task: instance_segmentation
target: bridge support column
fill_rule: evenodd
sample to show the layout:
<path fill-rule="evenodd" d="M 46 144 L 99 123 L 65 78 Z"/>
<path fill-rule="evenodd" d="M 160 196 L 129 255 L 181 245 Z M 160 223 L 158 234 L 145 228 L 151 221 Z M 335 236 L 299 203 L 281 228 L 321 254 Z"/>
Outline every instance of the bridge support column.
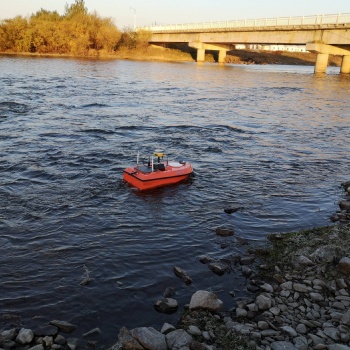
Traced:
<path fill-rule="evenodd" d="M 197 57 L 196 61 L 199 62 L 204 62 L 205 60 L 205 49 L 197 49 Z"/>
<path fill-rule="evenodd" d="M 342 59 L 342 62 L 340 72 L 343 73 L 348 73 L 346 74 L 350 73 L 350 54 L 349 56 L 345 55 L 344 55 Z"/>
<path fill-rule="evenodd" d="M 329 54 L 325 53 L 318 53 L 317 56 L 314 72 L 317 73 L 325 73 L 328 63 Z"/>
<path fill-rule="evenodd" d="M 228 51 L 224 50 L 219 50 L 218 63 L 225 63 L 226 53 Z"/>

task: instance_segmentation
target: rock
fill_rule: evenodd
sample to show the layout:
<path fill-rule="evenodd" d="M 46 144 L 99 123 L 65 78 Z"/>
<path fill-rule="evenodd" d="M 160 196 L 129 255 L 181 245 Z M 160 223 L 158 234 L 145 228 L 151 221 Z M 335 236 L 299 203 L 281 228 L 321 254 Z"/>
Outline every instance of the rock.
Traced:
<path fill-rule="evenodd" d="M 7 341 L 4 341 L 2 345 L 5 350 L 8 350 L 13 349 L 18 347 L 18 343 L 14 342 L 16 341 L 9 340 L 5 340 Z"/>
<path fill-rule="evenodd" d="M 236 212 L 242 208 L 239 207 L 235 207 L 237 208 L 228 208 L 224 209 L 224 212 L 228 214 L 232 214 L 232 213 Z"/>
<path fill-rule="evenodd" d="M 172 287 L 167 287 L 163 295 L 164 298 L 168 298 L 171 297 L 176 294 L 175 289 Z"/>
<path fill-rule="evenodd" d="M 67 345 L 68 349 L 72 350 L 76 350 L 77 346 L 78 346 L 79 340 L 76 338 L 68 338 L 67 341 Z"/>
<path fill-rule="evenodd" d="M 181 329 L 174 330 L 176 331 L 171 332 L 166 335 L 166 342 L 169 348 L 173 350 L 179 350 L 189 346 L 193 339 L 191 335 L 188 334 L 185 330 Z"/>
<path fill-rule="evenodd" d="M 36 345 L 28 349 L 29 350 L 44 350 L 44 346 L 41 344 L 37 344 L 39 345 Z"/>
<path fill-rule="evenodd" d="M 272 303 L 271 298 L 268 297 L 261 294 L 258 296 L 257 297 L 255 302 L 259 309 L 260 310 L 267 310 L 271 308 Z"/>
<path fill-rule="evenodd" d="M 293 264 L 296 269 L 302 269 L 308 266 L 313 266 L 314 264 L 309 258 L 304 256 L 305 255 L 301 255 L 294 258 Z"/>
<path fill-rule="evenodd" d="M 223 302 L 213 293 L 201 290 L 199 290 L 192 295 L 189 306 L 190 310 L 197 309 L 205 309 L 211 311 L 217 311 L 223 306 Z"/>
<path fill-rule="evenodd" d="M 293 287 L 293 283 L 292 281 L 289 281 L 282 283 L 280 286 L 282 290 L 291 290 Z"/>
<path fill-rule="evenodd" d="M 350 201 L 343 200 L 339 202 L 339 206 L 341 210 L 350 211 Z"/>
<path fill-rule="evenodd" d="M 298 325 L 295 330 L 296 330 L 297 333 L 301 334 L 305 334 L 307 333 L 307 329 L 305 325 L 301 323 L 299 324 Z"/>
<path fill-rule="evenodd" d="M 296 348 L 300 350 L 307 350 L 308 348 L 308 343 L 306 337 L 302 336 L 298 336 L 300 337 L 295 337 L 293 340 L 293 342 Z"/>
<path fill-rule="evenodd" d="M 269 324 L 265 321 L 258 321 L 258 327 L 260 330 L 264 330 L 269 329 Z"/>
<path fill-rule="evenodd" d="M 175 328 L 173 325 L 172 325 L 168 323 L 164 323 L 164 324 L 161 329 L 161 333 L 166 335 L 168 333 L 176 329 Z"/>
<path fill-rule="evenodd" d="M 310 295 L 311 300 L 316 301 L 323 301 L 324 299 L 324 297 L 319 293 L 317 293 L 311 292 Z"/>
<path fill-rule="evenodd" d="M 312 340 L 311 341 L 313 346 L 313 348 L 316 348 L 319 344 L 324 345 L 324 340 L 321 338 L 313 334 L 308 334 L 307 337 Z"/>
<path fill-rule="evenodd" d="M 83 286 L 89 285 L 93 280 L 94 282 L 94 279 L 89 277 L 85 277 L 79 284 Z"/>
<path fill-rule="evenodd" d="M 343 344 L 330 344 L 332 345 L 328 345 L 328 350 L 350 350 L 350 347 Z"/>
<path fill-rule="evenodd" d="M 221 263 L 217 263 L 218 262 L 214 263 L 210 263 L 208 266 L 211 271 L 212 271 L 216 274 L 220 276 L 222 276 L 228 270 L 228 266 Z"/>
<path fill-rule="evenodd" d="M 97 328 L 92 329 L 86 333 L 82 335 L 84 336 L 82 337 L 86 337 L 98 335 L 102 333 L 100 329 L 100 328 L 97 327 Z"/>
<path fill-rule="evenodd" d="M 159 332 L 152 327 L 139 327 L 141 328 L 136 328 L 130 331 L 131 336 L 137 340 L 143 347 L 149 350 L 167 350 L 166 337 L 165 335 Z"/>
<path fill-rule="evenodd" d="M 345 181 L 347 182 L 341 183 L 341 185 L 345 190 L 349 189 L 347 188 L 350 187 L 350 181 Z"/>
<path fill-rule="evenodd" d="M 46 336 L 46 335 L 55 337 L 56 336 L 58 332 L 58 328 L 55 326 L 51 325 L 47 325 L 47 326 L 37 328 L 33 330 L 34 336 L 39 337 L 41 337 Z"/>
<path fill-rule="evenodd" d="M 269 284 L 267 283 L 265 283 L 261 285 L 260 288 L 261 289 L 266 292 L 271 293 L 275 292 L 274 291 L 274 288 Z"/>
<path fill-rule="evenodd" d="M 275 306 L 276 307 L 272 307 L 269 309 L 269 313 L 270 311 L 274 316 L 278 316 L 279 315 L 281 311 L 279 307 Z"/>
<path fill-rule="evenodd" d="M 16 338 L 16 342 L 22 345 L 30 344 L 34 338 L 34 334 L 32 330 L 23 328 L 21 328 Z"/>
<path fill-rule="evenodd" d="M 285 341 L 276 341 L 271 344 L 271 349 L 274 350 L 298 350 L 292 343 Z"/>
<path fill-rule="evenodd" d="M 55 339 L 54 338 L 54 343 L 59 344 L 57 345 L 62 345 L 62 346 L 66 344 L 66 340 L 65 337 L 64 337 L 61 335 L 57 335 Z"/>
<path fill-rule="evenodd" d="M 246 266 L 242 266 L 242 269 L 241 267 L 242 274 L 243 276 L 248 278 L 249 277 L 253 274 L 253 270 Z"/>
<path fill-rule="evenodd" d="M 16 328 L 15 330 L 14 328 L 12 329 L 3 331 L 1 334 L 2 338 L 3 336 L 3 341 L 10 340 L 14 340 L 16 338 L 17 334 Z"/>
<path fill-rule="evenodd" d="M 174 267 L 174 272 L 176 276 L 180 278 L 188 285 L 192 283 L 193 282 L 191 278 L 189 277 L 185 271 L 178 267 Z"/>
<path fill-rule="evenodd" d="M 312 288 L 304 284 L 296 283 L 294 283 L 293 286 L 293 288 L 295 291 L 304 293 L 312 291 Z"/>
<path fill-rule="evenodd" d="M 296 337 L 298 334 L 297 333 L 292 327 L 288 326 L 283 326 L 279 328 L 286 334 L 291 337 Z"/>
<path fill-rule="evenodd" d="M 217 235 L 225 237 L 232 236 L 234 235 L 234 231 L 232 229 L 218 228 L 217 227 L 216 232 Z"/>
<path fill-rule="evenodd" d="M 154 307 L 157 311 L 162 313 L 171 314 L 177 311 L 178 307 L 178 304 L 176 300 L 172 298 L 163 298 L 165 299 L 161 299 L 157 300 L 154 304 Z"/>
<path fill-rule="evenodd" d="M 78 328 L 78 327 L 65 321 L 53 320 L 54 321 L 50 321 L 49 324 L 55 326 L 60 330 L 67 333 L 71 333 Z"/>
<path fill-rule="evenodd" d="M 350 326 L 350 309 L 348 309 L 346 313 L 342 316 L 341 321 L 342 324 L 345 325 Z"/>
<path fill-rule="evenodd" d="M 127 328 L 123 327 L 119 330 L 118 341 L 121 345 L 123 350 L 144 350 L 144 347 L 134 338 L 133 337 Z"/>
<path fill-rule="evenodd" d="M 188 333 L 194 336 L 200 336 L 202 332 L 201 331 L 199 328 L 193 325 L 190 325 L 188 329 Z"/>
<path fill-rule="evenodd" d="M 346 257 L 343 257 L 339 262 L 338 267 L 338 271 L 343 274 L 349 276 L 350 276 L 350 258 Z"/>
<path fill-rule="evenodd" d="M 203 255 L 202 254 L 199 258 L 199 261 L 203 264 L 205 264 L 215 262 L 215 259 L 209 256 Z"/>
<path fill-rule="evenodd" d="M 337 328 L 333 327 L 327 327 L 323 329 L 324 334 L 326 335 L 335 341 L 339 341 L 340 339 L 340 333 Z"/>
<path fill-rule="evenodd" d="M 236 311 L 236 317 L 246 317 L 248 313 L 247 310 L 241 308 L 237 308 Z"/>
<path fill-rule="evenodd" d="M 248 265 L 253 263 L 256 257 L 254 255 L 250 255 L 248 256 L 244 256 L 240 258 L 240 264 L 243 265 Z"/>

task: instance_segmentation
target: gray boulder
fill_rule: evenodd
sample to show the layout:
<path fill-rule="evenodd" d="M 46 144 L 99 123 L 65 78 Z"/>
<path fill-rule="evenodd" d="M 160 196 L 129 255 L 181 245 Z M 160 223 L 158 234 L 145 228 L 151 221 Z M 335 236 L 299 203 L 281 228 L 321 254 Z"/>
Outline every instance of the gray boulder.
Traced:
<path fill-rule="evenodd" d="M 68 338 L 67 341 L 67 345 L 68 349 L 72 350 L 76 350 L 76 349 L 78 346 L 79 340 L 76 338 Z"/>
<path fill-rule="evenodd" d="M 162 313 L 171 314 L 177 311 L 178 307 L 178 304 L 176 300 L 172 298 L 164 298 L 158 300 L 154 303 L 154 307 L 157 311 Z"/>
<path fill-rule="evenodd" d="M 41 344 L 37 344 L 39 345 L 36 345 L 28 349 L 29 350 L 44 350 L 44 346 Z"/>
<path fill-rule="evenodd" d="M 267 310 L 271 308 L 272 304 L 271 298 L 268 297 L 261 294 L 256 299 L 255 303 L 257 306 L 259 310 Z"/>
<path fill-rule="evenodd" d="M 189 346 L 193 339 L 191 335 L 188 334 L 185 330 L 181 329 L 177 329 L 177 330 L 171 332 L 166 335 L 166 340 L 167 344 L 170 349 L 175 350 L 181 349 Z"/>
<path fill-rule="evenodd" d="M 164 323 L 161 329 L 161 333 L 164 334 L 166 334 L 170 332 L 175 330 L 175 327 L 172 325 L 168 323 Z"/>
<path fill-rule="evenodd" d="M 16 338 L 16 342 L 22 345 L 29 344 L 31 343 L 34 338 L 34 334 L 32 330 L 23 328 L 21 328 Z"/>
<path fill-rule="evenodd" d="M 12 329 L 4 331 L 0 334 L 2 337 L 3 341 L 10 340 L 14 340 L 16 338 L 17 332 L 15 328 Z"/>
<path fill-rule="evenodd" d="M 191 298 L 189 307 L 191 310 L 196 309 L 205 309 L 211 311 L 217 311 L 223 306 L 223 302 L 213 293 L 202 290 L 199 290 L 193 294 Z"/>
<path fill-rule="evenodd" d="M 159 332 L 152 327 L 139 327 L 141 328 L 136 328 L 130 331 L 132 337 L 136 339 L 143 347 L 149 350 L 167 350 L 167 345 L 165 335 Z"/>
<path fill-rule="evenodd" d="M 50 320 L 49 324 L 55 326 L 60 330 L 67 333 L 70 333 L 77 329 L 78 327 L 65 321 L 55 320 L 51 321 Z"/>
<path fill-rule="evenodd" d="M 127 328 L 123 327 L 122 327 L 119 332 L 118 337 L 118 343 L 121 344 L 122 349 L 127 350 L 142 350 L 145 348 L 134 338 L 133 338 L 130 332 Z"/>

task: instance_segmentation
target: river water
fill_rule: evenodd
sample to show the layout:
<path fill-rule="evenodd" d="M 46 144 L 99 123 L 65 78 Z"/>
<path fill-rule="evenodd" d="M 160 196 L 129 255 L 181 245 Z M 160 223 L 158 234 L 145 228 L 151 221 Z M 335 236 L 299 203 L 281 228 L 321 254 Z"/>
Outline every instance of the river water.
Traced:
<path fill-rule="evenodd" d="M 350 130 L 350 76 L 338 74 L 340 68 L 329 68 L 327 75 L 313 75 L 313 67 L 289 66 L 249 66 L 206 64 L 31 58 L 0 56 L 0 315 L 19 313 L 24 325 L 30 327 L 58 319 L 78 324 L 79 328 L 73 335 L 78 337 L 97 326 L 103 331 L 98 340 L 100 345 L 110 345 L 116 338 L 120 327 L 154 326 L 158 328 L 165 322 L 175 322 L 179 315 L 163 315 L 154 310 L 153 302 L 162 296 L 166 287 L 174 287 L 181 307 L 188 302 L 191 294 L 199 288 L 215 291 L 230 309 L 235 301 L 228 292 L 235 290 L 238 298 L 244 293 L 245 283 L 237 269 L 219 278 L 197 260 L 202 253 L 218 258 L 245 253 L 239 238 L 245 238 L 252 247 L 266 244 L 265 235 L 330 224 L 329 216 L 337 210 L 341 181 L 349 180 L 350 166 L 349 140 Z M 194 164 L 195 177 L 185 183 L 140 194 L 122 182 L 122 169 L 136 161 L 137 151 L 144 155 L 157 148 L 165 149 L 171 159 L 183 159 Z M 185 286 L 173 273 L 174 265 L 183 268 L 194 280 L 193 286 Z M 222 240 L 214 234 L 217 227 L 234 228 L 235 236 Z M 229 207 L 243 207 L 237 212 L 229 215 L 223 211 Z M 92 282 L 84 286 L 79 283 L 87 276 Z"/>

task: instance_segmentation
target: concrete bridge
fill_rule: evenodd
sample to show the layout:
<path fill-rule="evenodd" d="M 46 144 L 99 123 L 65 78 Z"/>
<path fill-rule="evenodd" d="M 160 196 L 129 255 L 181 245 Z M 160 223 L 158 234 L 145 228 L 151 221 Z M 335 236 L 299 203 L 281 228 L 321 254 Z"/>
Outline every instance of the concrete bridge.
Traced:
<path fill-rule="evenodd" d="M 241 44 L 249 45 L 253 44 L 270 45 L 274 44 L 297 45 L 306 45 L 306 50 L 318 53 L 315 65 L 315 72 L 325 72 L 327 67 L 329 54 L 343 56 L 340 73 L 350 73 L 350 13 L 346 14 L 325 15 L 256 19 L 185 24 L 154 26 L 137 28 L 150 31 L 152 35 L 150 43 L 163 46 L 172 43 L 186 43 L 197 50 L 197 62 L 204 62 L 205 50 L 215 50 L 219 52 L 218 63 L 224 63 L 227 51 L 234 49 L 236 45 Z"/>

